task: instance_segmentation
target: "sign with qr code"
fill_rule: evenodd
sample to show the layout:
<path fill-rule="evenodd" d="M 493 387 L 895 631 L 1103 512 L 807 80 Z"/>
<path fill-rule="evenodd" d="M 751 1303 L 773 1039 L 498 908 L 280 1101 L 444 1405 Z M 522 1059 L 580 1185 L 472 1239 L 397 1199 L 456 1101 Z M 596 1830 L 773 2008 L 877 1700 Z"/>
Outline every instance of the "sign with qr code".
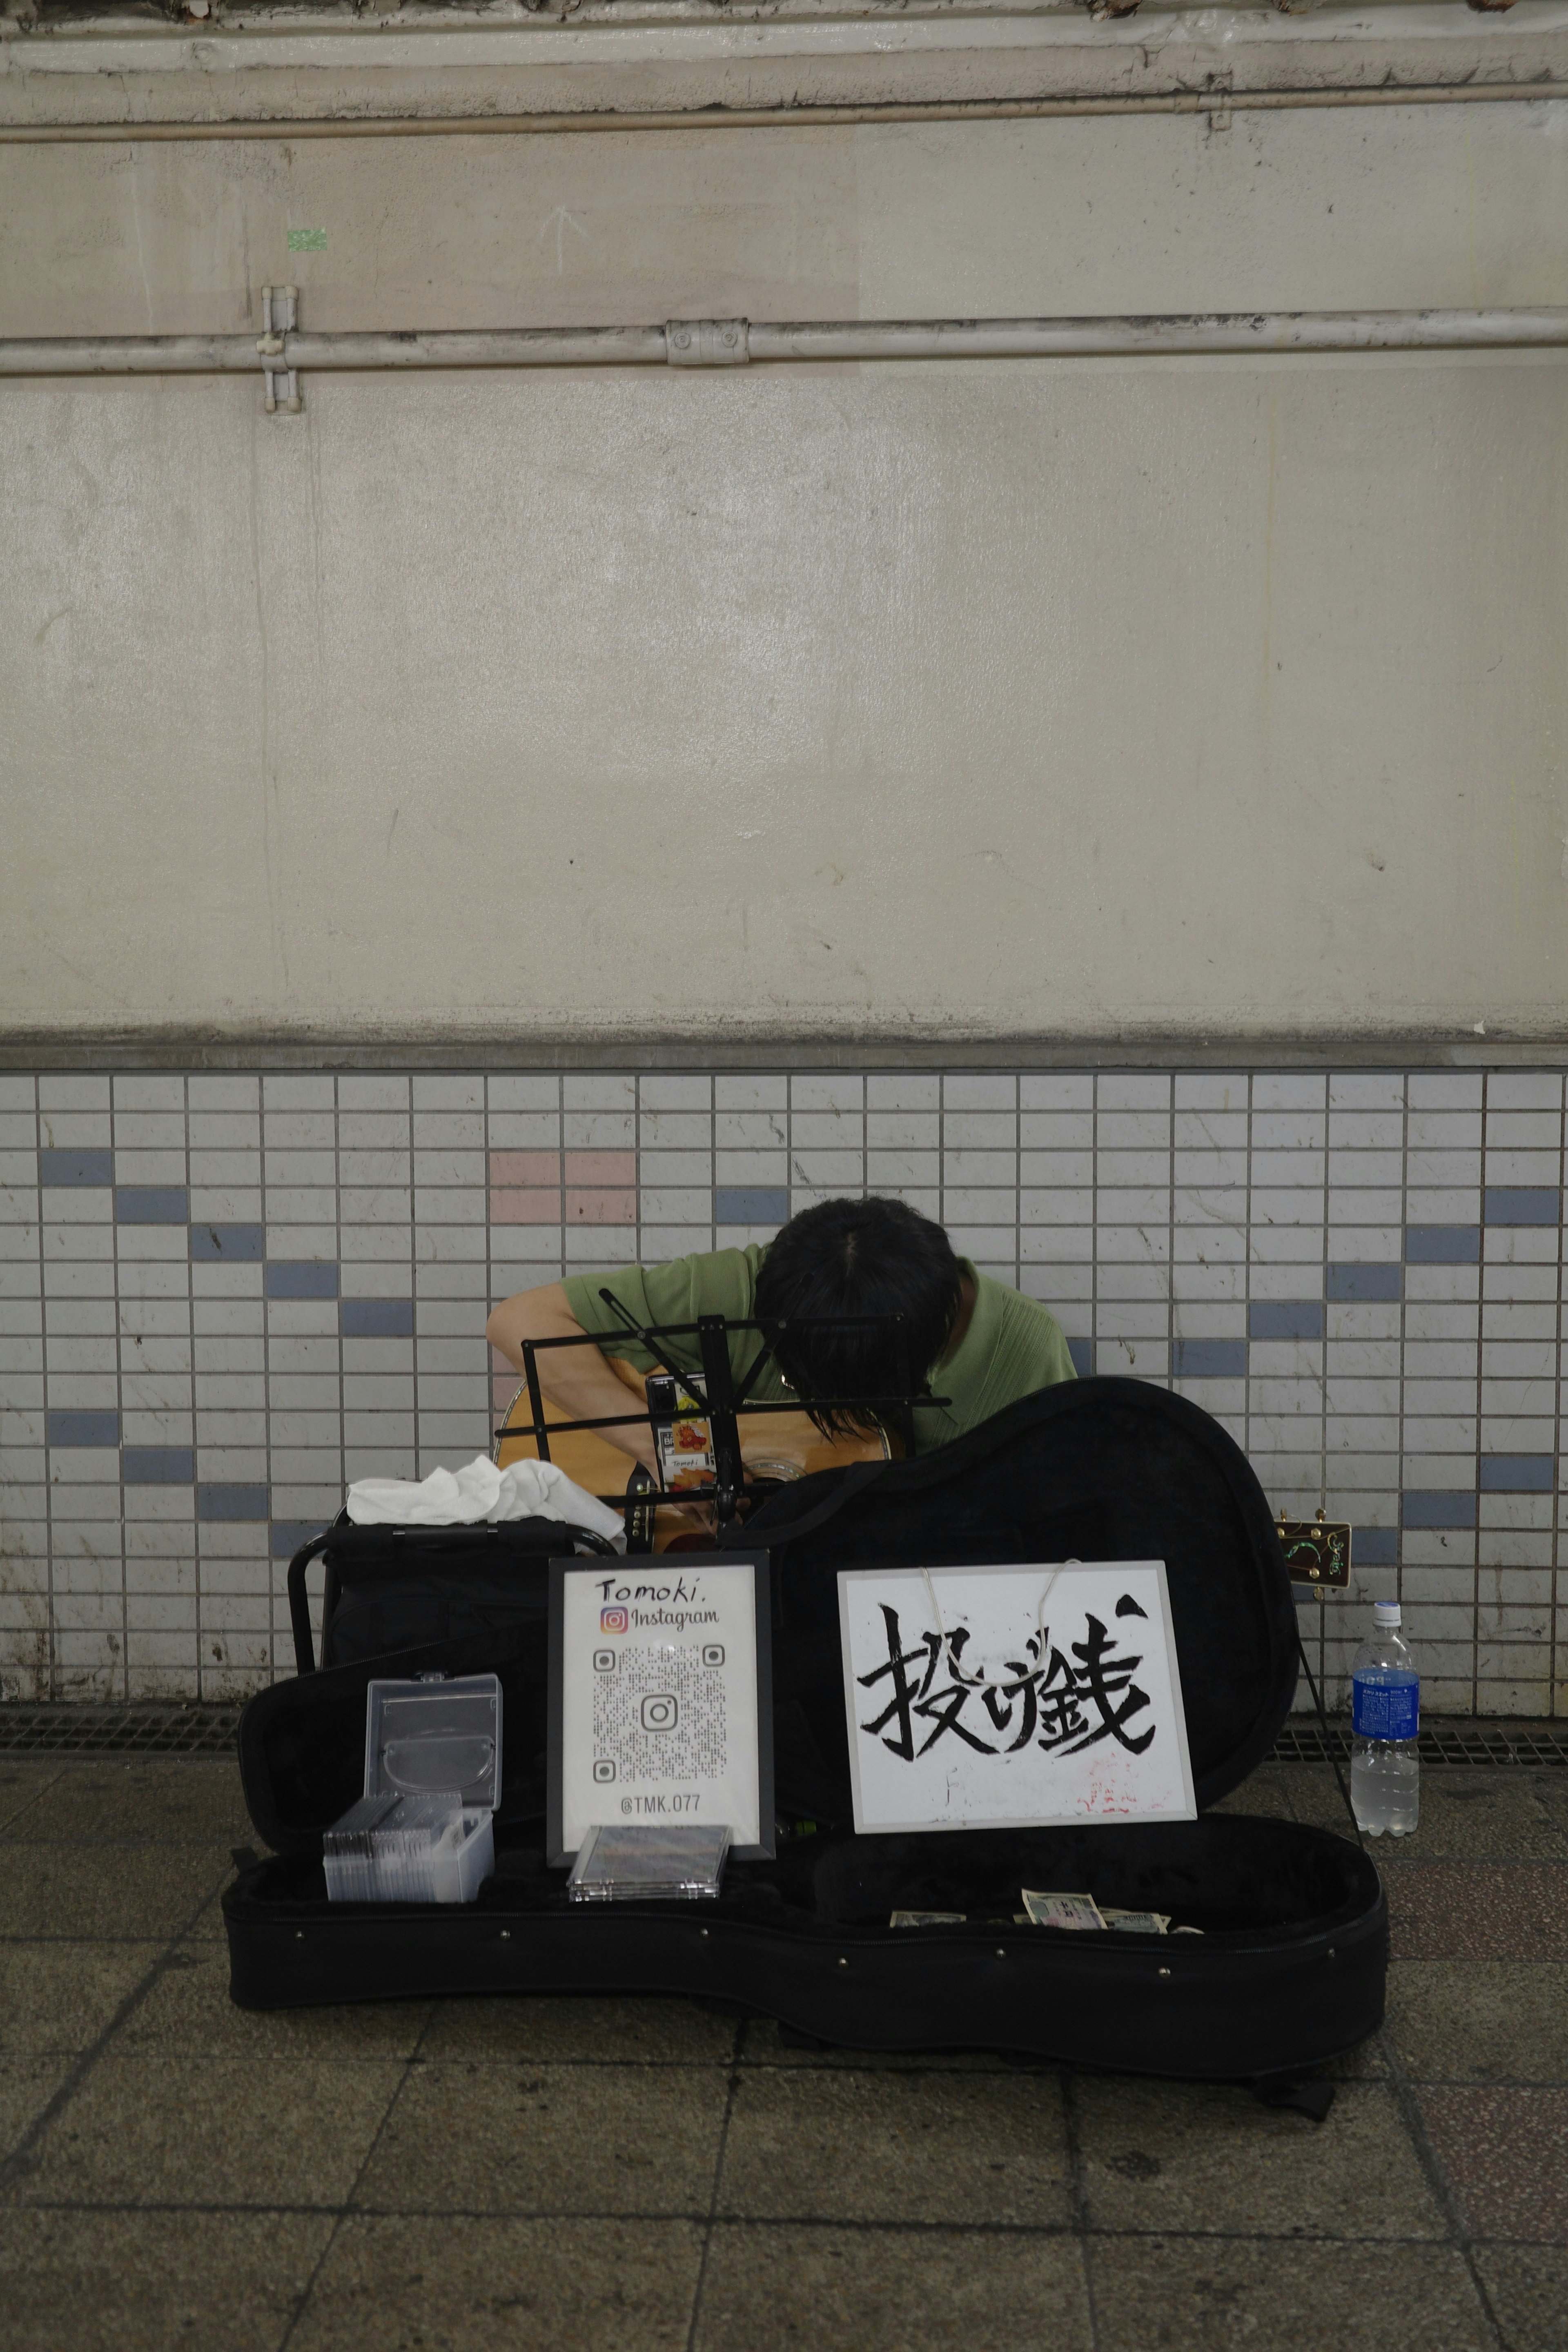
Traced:
<path fill-rule="evenodd" d="M 667 1555 L 552 1563 L 549 1764 L 549 1840 L 552 1863 L 569 1861 L 595 1824 L 722 1823 L 730 1828 L 733 1854 L 758 1859 L 773 1853 L 771 1722 L 765 1555 Z"/>

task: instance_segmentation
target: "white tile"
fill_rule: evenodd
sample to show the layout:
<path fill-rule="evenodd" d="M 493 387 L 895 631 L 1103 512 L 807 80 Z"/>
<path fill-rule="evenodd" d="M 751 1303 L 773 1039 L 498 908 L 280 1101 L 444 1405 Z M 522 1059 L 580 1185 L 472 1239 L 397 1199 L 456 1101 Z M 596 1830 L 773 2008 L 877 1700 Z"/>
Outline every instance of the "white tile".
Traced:
<path fill-rule="evenodd" d="M 1412 1110 L 1445 1110 L 1480 1109 L 1483 1097 L 1483 1078 L 1479 1073 L 1412 1072 L 1407 1079 L 1407 1099 Z"/>
<path fill-rule="evenodd" d="M 713 1121 L 712 1147 L 723 1150 L 782 1150 L 788 1144 L 787 1117 L 779 1110 L 716 1113 Z M 878 1139 L 898 1143 L 906 1139 L 898 1130 L 910 1122 L 901 1118 L 889 1116 L 878 1128 Z M 933 1117 L 929 1119 L 931 1142 L 939 1139 L 939 1121 Z M 868 1134 L 873 1123 L 868 1120 Z"/>
<path fill-rule="evenodd" d="M 864 1156 L 859 1150 L 797 1150 L 791 1152 L 790 1164 L 792 1183 L 802 1187 L 858 1192 L 864 1186 Z"/>
<path fill-rule="evenodd" d="M 337 1086 L 337 1107 L 341 1117 L 345 1114 L 375 1113 L 407 1114 L 410 1099 L 410 1079 L 406 1073 L 345 1073 L 339 1076 Z"/>
<path fill-rule="evenodd" d="M 942 1155 L 942 1176 L 948 1186 L 958 1188 L 979 1185 L 1012 1187 L 1016 1185 L 1018 1173 L 1017 1155 L 1012 1150 L 1002 1151 L 982 1150 L 947 1149 Z"/>
<path fill-rule="evenodd" d="M 572 1150 L 632 1150 L 636 1143 L 636 1118 L 629 1113 L 573 1110 L 563 1118 L 563 1139 L 565 1148 Z"/>
<path fill-rule="evenodd" d="M 942 1082 L 942 1103 L 951 1121 L 953 1113 L 1014 1112 L 1017 1099 L 1017 1077 L 1010 1073 L 949 1074 Z"/>
<path fill-rule="evenodd" d="M 1089 1074 L 1034 1073 L 1022 1075 L 1019 1083 L 1019 1103 L 1021 1111 L 1068 1112 L 1092 1110 L 1094 1097 L 1094 1080 Z"/>
<path fill-rule="evenodd" d="M 712 1121 L 706 1112 L 679 1111 L 656 1112 L 644 1109 L 639 1121 L 639 1143 L 644 1150 L 668 1148 L 708 1150 L 713 1142 Z"/>
<path fill-rule="evenodd" d="M 485 1082 L 482 1075 L 472 1073 L 415 1074 L 412 1082 L 412 1103 L 416 1130 L 422 1115 L 432 1117 L 482 1114 L 485 1107 Z"/>
<path fill-rule="evenodd" d="M 1096 1079 L 1096 1104 L 1099 1113 L 1142 1113 L 1168 1110 L 1172 1098 L 1172 1080 L 1169 1075 L 1159 1073 L 1139 1074 L 1102 1070 Z"/>
<path fill-rule="evenodd" d="M 500 1114 L 491 1113 L 489 1119 L 489 1143 L 492 1150 L 558 1150 L 562 1145 L 562 1120 L 557 1115 L 540 1113 Z M 630 1119 L 616 1123 L 615 1148 L 627 1148 L 632 1130 Z"/>
<path fill-rule="evenodd" d="M 721 1150 L 714 1154 L 714 1181 L 726 1188 L 745 1187 L 777 1187 L 788 1183 L 789 1155 L 782 1150 Z"/>
<path fill-rule="evenodd" d="M 1176 1074 L 1173 1086 L 1173 1099 L 1177 1110 L 1208 1114 L 1245 1114 L 1247 1105 L 1248 1088 L 1247 1077 L 1239 1073 L 1221 1071 Z"/>
<path fill-rule="evenodd" d="M 1094 1214 L 1094 1194 L 1088 1189 L 1075 1190 L 1055 1187 L 1045 1190 L 1024 1190 L 1018 1195 L 1018 1217 L 1021 1225 L 1064 1226 L 1089 1226 Z"/>
<path fill-rule="evenodd" d="M 720 1074 L 714 1078 L 714 1110 L 784 1112 L 788 1104 L 788 1079 L 778 1074 Z M 935 1087 L 937 1081 L 912 1077 L 870 1082 L 916 1090 L 919 1102 L 926 1099 L 917 1092 L 922 1087 Z"/>
<path fill-rule="evenodd" d="M 563 1106 L 568 1113 L 601 1114 L 633 1111 L 636 1102 L 636 1078 L 628 1074 L 597 1073 L 566 1073 L 563 1079 Z"/>
<path fill-rule="evenodd" d="M 712 1080 L 709 1076 L 694 1075 L 647 1075 L 638 1080 L 638 1104 L 642 1112 L 700 1112 L 705 1115 L 710 1111 L 712 1101 Z"/>
<path fill-rule="evenodd" d="M 1383 1072 L 1359 1072 L 1330 1075 L 1328 1094 L 1331 1109 L 1374 1112 L 1396 1111 L 1403 1108 L 1405 1095 L 1405 1082 L 1403 1073 Z"/>
<path fill-rule="evenodd" d="M 1563 1080 L 1562 1072 L 1491 1072 L 1488 1076 L 1487 1103 L 1489 1112 L 1524 1111 L 1560 1111 L 1563 1106 Z"/>
<path fill-rule="evenodd" d="M 843 1113 L 858 1114 L 864 1110 L 865 1081 L 860 1076 L 842 1073 L 808 1073 L 794 1075 L 790 1082 L 790 1099 L 792 1113 Z"/>
<path fill-rule="evenodd" d="M 561 1103 L 561 1079 L 556 1073 L 535 1074 L 491 1074 L 487 1084 L 488 1107 L 492 1118 L 499 1113 L 557 1113 Z"/>

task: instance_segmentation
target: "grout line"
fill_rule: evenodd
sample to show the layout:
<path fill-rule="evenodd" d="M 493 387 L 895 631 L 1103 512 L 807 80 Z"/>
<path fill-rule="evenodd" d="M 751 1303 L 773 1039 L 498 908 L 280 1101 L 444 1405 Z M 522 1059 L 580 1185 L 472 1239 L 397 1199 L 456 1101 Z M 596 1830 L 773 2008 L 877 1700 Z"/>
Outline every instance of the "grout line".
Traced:
<path fill-rule="evenodd" d="M 80 2053 L 54 2094 L 0 2163 L 0 2189 L 32 2170 L 35 2153 L 49 2128 L 73 2098 L 124 2023 L 140 2009 L 163 1976 L 175 1962 L 176 1950 L 221 1894 L 223 1882 L 232 1865 L 226 1861 L 217 1882 L 168 1940 L 135 1986 L 125 1995 L 94 2041 Z M 61 1938 L 49 1940 L 146 1942 L 155 1938 Z"/>
<path fill-rule="evenodd" d="M 1439 2211 L 1447 2225 L 1448 2241 L 1460 2254 L 1494 2342 L 1503 2347 L 1507 2343 L 1474 2255 L 1475 2236 L 1468 2228 L 1458 2196 L 1431 2141 L 1411 2078 L 1405 2067 L 1389 2027 L 1384 2023 L 1373 2038 L 1384 2061 L 1394 2099 Z"/>
<path fill-rule="evenodd" d="M 710 2254 L 718 2211 L 729 2132 L 736 2097 L 742 2079 L 738 2067 L 749 2021 L 742 2019 L 736 2022 L 731 2044 L 731 2065 L 724 2109 L 720 2126 L 715 2155 L 712 2183 L 708 2210 L 701 2221 L 703 2233 L 686 2342 L 686 2352 L 696 2352 Z"/>
<path fill-rule="evenodd" d="M 45 1795 L 58 1785 L 66 1767 L 62 1764 L 57 1766 L 53 1775 L 24 1799 L 14 1811 L 0 1817 L 0 1839 L 11 1842 L 12 1825 L 24 1818 L 30 1810 L 40 1802 Z"/>
<path fill-rule="evenodd" d="M 38 2200 L 23 2209 L 29 2214 L 276 2215 L 288 2218 L 427 2221 L 580 2221 L 645 2225 L 686 2224 L 700 2228 L 709 2218 L 705 2210 L 687 2208 L 658 2210 L 593 2208 L 309 2204 L 276 2200 L 234 2201 Z M 731 2210 L 716 2213 L 715 2222 L 728 2229 L 819 2231 L 868 2238 L 878 2236 L 1065 2241 L 1079 2235 L 1069 2223 L 874 2218 L 811 2212 L 756 2214 Z M 1121 2243 L 1295 2246 L 1376 2250 L 1400 2245 L 1429 2252 L 1451 2242 L 1441 2237 L 1415 2234 L 1347 2235 L 1321 2230 L 1201 2229 L 1165 2224 L 1139 2227 L 1089 2226 L 1082 2234 L 1086 2242 L 1112 2246 Z M 1478 2245 L 1551 2252 L 1553 2242 L 1494 2234 L 1472 2242 Z"/>
<path fill-rule="evenodd" d="M 1091 2219 L 1077 2101 L 1077 2078 L 1071 2067 L 1064 2067 L 1059 2076 L 1068 2165 L 1068 2190 L 1071 2213 L 1070 2228 L 1079 2246 L 1089 2327 L 1090 2352 L 1100 2352 L 1100 2338 L 1091 2247 Z"/>
<path fill-rule="evenodd" d="M 285 2352 L 311 2301 L 319 2278 L 346 2221 L 363 2211 L 375 2211 L 357 2205 L 357 2195 L 416 2065 L 440 2004 L 433 2001 L 414 2045 L 405 2060 L 402 2071 L 345 2198 L 336 2208 L 307 2210 L 332 2211 L 332 2228 L 308 2277 L 276 2347 L 276 2352 Z"/>

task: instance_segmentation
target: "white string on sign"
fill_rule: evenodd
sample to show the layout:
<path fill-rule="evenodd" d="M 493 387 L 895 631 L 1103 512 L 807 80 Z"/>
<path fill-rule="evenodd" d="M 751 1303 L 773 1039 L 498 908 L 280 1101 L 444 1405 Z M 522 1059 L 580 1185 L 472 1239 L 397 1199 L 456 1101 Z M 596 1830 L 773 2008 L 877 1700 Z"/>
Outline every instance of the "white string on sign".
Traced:
<path fill-rule="evenodd" d="M 972 1673 L 966 1665 L 962 1666 L 952 1651 L 952 1643 L 932 1581 L 932 1570 L 922 1566 L 921 1573 L 942 1647 L 946 1648 L 952 1671 L 963 1682 L 980 1689 L 1001 1689 L 1009 1685 L 1014 1678 L 1008 1672 L 991 1677 L 977 1669 Z M 1083 1565 L 1075 1556 L 1047 1571 L 1039 1593 L 1037 1611 L 1036 1632 L 1038 1656 L 1042 1657 L 1046 1644 L 1044 1608 L 1062 1567 Z"/>

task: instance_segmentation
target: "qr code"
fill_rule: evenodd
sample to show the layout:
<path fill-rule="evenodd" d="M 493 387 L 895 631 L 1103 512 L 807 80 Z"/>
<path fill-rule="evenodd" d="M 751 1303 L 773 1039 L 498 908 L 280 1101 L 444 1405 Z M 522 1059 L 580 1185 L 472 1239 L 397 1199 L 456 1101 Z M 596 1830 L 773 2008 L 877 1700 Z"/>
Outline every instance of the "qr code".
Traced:
<path fill-rule="evenodd" d="M 616 1670 L 594 1676 L 592 1743 L 596 1757 L 616 1759 L 617 1779 L 623 1781 L 680 1784 L 722 1777 L 728 1769 L 726 1709 L 722 1675 L 698 1645 L 630 1644 L 619 1651 Z"/>

